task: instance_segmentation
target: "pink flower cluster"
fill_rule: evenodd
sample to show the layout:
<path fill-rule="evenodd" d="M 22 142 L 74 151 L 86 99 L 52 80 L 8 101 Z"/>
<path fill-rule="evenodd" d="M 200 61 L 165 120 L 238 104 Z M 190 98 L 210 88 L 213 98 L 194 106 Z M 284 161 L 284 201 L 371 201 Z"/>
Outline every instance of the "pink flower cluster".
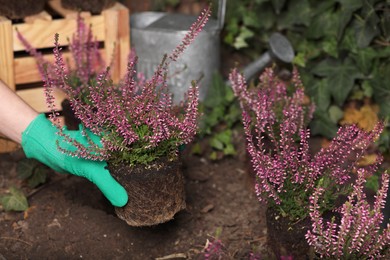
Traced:
<path fill-rule="evenodd" d="M 226 255 L 224 251 L 225 248 L 221 240 L 219 239 L 213 239 L 212 241 L 208 240 L 207 241 L 204 251 L 204 259 L 207 260 L 220 260 L 225 259 Z"/>
<path fill-rule="evenodd" d="M 59 72 L 55 63 L 51 63 L 45 59 L 43 55 L 34 48 L 23 36 L 20 32 L 17 32 L 18 38 L 24 46 L 27 52 L 34 57 L 43 81 L 46 81 L 49 77 L 51 81 L 50 84 L 54 87 L 62 89 L 66 84 L 82 92 L 89 83 L 89 81 L 96 77 L 96 74 L 104 70 L 106 66 L 104 61 L 102 58 L 98 48 L 99 46 L 99 42 L 93 39 L 92 30 L 88 28 L 83 19 L 79 14 L 77 20 L 77 26 L 76 31 L 69 43 L 69 49 L 71 60 L 67 60 L 67 66 L 63 66 Z M 67 82 L 63 82 L 62 75 L 67 75 Z M 54 50 L 54 54 L 58 56 L 58 51 Z"/>
<path fill-rule="evenodd" d="M 295 69 L 291 82 L 285 82 L 277 78 L 273 71 L 270 67 L 261 75 L 259 85 L 254 88 L 248 89 L 245 79 L 236 69 L 231 72 L 230 79 L 234 91 L 240 102 L 243 113 L 243 120 L 244 128 L 247 138 L 247 149 L 251 157 L 252 164 L 257 177 L 257 182 L 255 187 L 259 200 L 270 199 L 277 204 L 283 204 L 283 196 L 291 196 L 292 191 L 295 195 L 304 194 L 309 194 L 323 177 L 333 180 L 327 184 L 332 188 L 336 185 L 342 185 L 349 179 L 351 170 L 355 168 L 357 161 L 368 147 L 379 135 L 383 128 L 383 123 L 378 124 L 372 132 L 368 133 L 361 130 L 355 126 L 342 127 L 328 147 L 321 149 L 317 154 L 312 155 L 309 149 L 310 130 L 306 127 L 314 110 L 314 105 L 305 103 L 304 90 L 297 71 Z M 296 203 L 305 203 L 300 208 L 307 206 L 308 202 L 302 201 Z"/>
<path fill-rule="evenodd" d="M 390 223 L 385 230 L 381 230 L 380 225 L 383 220 L 383 214 L 381 210 L 384 208 L 389 184 L 389 176 L 386 172 L 382 174 L 382 186 L 378 191 L 375 197 L 375 201 L 372 207 L 367 201 L 363 190 L 366 176 L 370 173 L 363 169 L 359 169 L 357 181 L 353 185 L 353 192 L 349 195 L 348 199 L 342 206 L 339 213 L 341 217 L 340 224 L 335 223 L 334 219 L 325 223 L 321 215 L 320 210 L 321 196 L 325 190 L 318 187 L 310 198 L 310 216 L 312 220 L 312 229 L 306 234 L 306 238 L 309 243 L 321 257 L 339 259 L 389 259 L 390 255 L 390 250 L 389 246 L 390 240 Z"/>
<path fill-rule="evenodd" d="M 178 146 L 189 143 L 197 132 L 199 93 L 197 82 L 193 81 L 186 95 L 185 99 L 179 106 L 175 106 L 172 101 L 172 96 L 168 89 L 167 82 L 168 68 L 203 29 L 211 13 L 211 9 L 207 8 L 202 13 L 186 35 L 182 43 L 175 49 L 171 55 L 166 55 L 150 79 L 138 78 L 135 69 L 138 58 L 130 54 L 128 61 L 127 72 L 123 80 L 118 84 L 114 84 L 110 77 L 110 68 L 101 71 L 101 60 L 96 43 L 92 41 L 91 31 L 86 28 L 79 18 L 76 40 L 72 41 L 70 47 L 77 67 L 72 71 L 67 69 L 58 39 L 59 35 L 55 36 L 55 47 L 53 51 L 55 59 L 54 64 L 49 68 L 41 67 L 45 85 L 46 101 L 51 112 L 51 116 L 59 130 L 59 134 L 77 149 L 70 151 L 64 151 L 73 156 L 97 160 L 111 160 L 113 156 L 118 156 L 125 160 L 127 157 L 131 164 L 135 156 L 148 157 L 144 162 L 163 155 L 176 154 Z M 81 129 L 87 140 L 87 144 L 80 143 L 68 136 L 61 128 L 57 110 L 54 105 L 53 88 L 59 88 L 65 91 L 77 118 L 81 120 L 85 128 Z M 94 136 L 100 136 L 101 140 L 97 143 L 93 142 Z M 34 51 L 29 52 L 41 59 Z M 32 50 L 31 46 L 27 48 Z"/>

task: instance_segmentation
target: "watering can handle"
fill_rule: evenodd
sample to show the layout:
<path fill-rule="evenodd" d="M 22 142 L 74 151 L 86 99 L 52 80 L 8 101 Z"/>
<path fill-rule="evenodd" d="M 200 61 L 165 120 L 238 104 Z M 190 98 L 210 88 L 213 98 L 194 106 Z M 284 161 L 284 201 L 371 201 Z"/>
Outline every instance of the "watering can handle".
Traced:
<path fill-rule="evenodd" d="M 226 11 L 226 0 L 219 0 L 218 3 L 218 27 L 221 31 L 222 27 L 223 29 L 225 17 Z"/>

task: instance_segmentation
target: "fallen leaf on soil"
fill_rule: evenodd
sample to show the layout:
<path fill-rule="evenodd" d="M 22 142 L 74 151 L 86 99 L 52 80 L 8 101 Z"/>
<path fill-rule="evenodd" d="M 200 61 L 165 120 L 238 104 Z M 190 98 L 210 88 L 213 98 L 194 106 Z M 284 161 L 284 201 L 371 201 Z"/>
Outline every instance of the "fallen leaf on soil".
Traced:
<path fill-rule="evenodd" d="M 368 155 L 364 155 L 358 162 L 358 166 L 361 167 L 368 166 L 376 163 L 377 161 L 377 159 L 378 155 L 376 154 L 366 154 Z"/>
<path fill-rule="evenodd" d="M 37 206 L 32 206 L 30 207 L 26 210 L 24 212 L 24 219 L 27 219 L 29 217 L 29 213 L 35 209 L 36 207 Z"/>
<path fill-rule="evenodd" d="M 366 104 L 359 108 L 359 109 L 354 106 L 350 106 L 345 109 L 344 112 L 344 116 L 342 120 L 340 122 L 341 125 L 347 125 L 356 124 L 362 129 L 366 131 L 370 131 L 373 130 L 378 121 L 378 117 L 379 107 L 376 105 Z"/>

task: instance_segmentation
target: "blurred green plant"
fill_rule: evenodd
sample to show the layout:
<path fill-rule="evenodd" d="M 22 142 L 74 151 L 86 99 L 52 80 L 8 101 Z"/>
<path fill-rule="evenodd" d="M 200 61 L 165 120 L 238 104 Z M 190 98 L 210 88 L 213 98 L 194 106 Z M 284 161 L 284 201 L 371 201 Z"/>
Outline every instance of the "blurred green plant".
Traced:
<path fill-rule="evenodd" d="M 33 159 L 23 158 L 25 159 L 20 160 L 16 166 L 16 170 L 18 178 L 22 180 L 29 188 L 33 189 L 46 182 L 48 174 L 50 170 L 47 166 Z M 0 196 L 0 203 L 6 211 L 22 211 L 27 210 L 29 206 L 27 198 L 23 190 L 18 187 L 12 186 L 8 189 L 8 193 Z"/>
<path fill-rule="evenodd" d="M 203 115 L 200 122 L 200 132 L 198 136 L 202 138 L 208 137 L 208 144 L 211 149 L 210 153 L 207 156 L 212 160 L 217 160 L 230 155 L 235 155 L 236 151 L 233 140 L 234 130 L 235 126 L 240 122 L 241 112 L 237 101 L 230 86 L 225 82 L 220 74 L 215 73 L 206 98 L 201 104 L 201 111 Z M 206 151 L 203 151 L 199 143 L 195 143 L 192 149 L 193 154 L 202 154 Z"/>
<path fill-rule="evenodd" d="M 51 170 L 46 166 L 38 161 L 34 159 L 22 158 L 24 159 L 20 160 L 16 166 L 16 169 L 18 177 L 27 183 L 28 187 L 33 189 L 42 184 L 46 182 L 48 174 Z"/>
<path fill-rule="evenodd" d="M 26 197 L 23 192 L 23 191 L 18 188 L 12 186 L 11 188 L 10 186 L 8 194 L 7 194 L 0 196 L 0 202 L 5 211 L 23 211 L 27 209 L 28 207 L 28 202 Z"/>
<path fill-rule="evenodd" d="M 390 56 L 390 0 L 331 0 L 327 1 L 305 0 L 233 0 L 228 2 L 226 21 L 224 32 L 224 40 L 226 44 L 252 58 L 257 57 L 266 50 L 268 39 L 272 32 L 279 31 L 285 34 L 292 43 L 297 53 L 294 62 L 299 68 L 307 93 L 317 105 L 315 117 L 311 125 L 312 133 L 330 138 L 334 136 L 337 130 L 338 121 L 342 116 L 343 106 L 350 100 L 362 100 L 368 97 L 373 99 L 380 107 L 380 116 L 384 118 L 390 115 Z M 382 138 L 380 146 L 388 151 L 390 147 L 389 138 Z"/>

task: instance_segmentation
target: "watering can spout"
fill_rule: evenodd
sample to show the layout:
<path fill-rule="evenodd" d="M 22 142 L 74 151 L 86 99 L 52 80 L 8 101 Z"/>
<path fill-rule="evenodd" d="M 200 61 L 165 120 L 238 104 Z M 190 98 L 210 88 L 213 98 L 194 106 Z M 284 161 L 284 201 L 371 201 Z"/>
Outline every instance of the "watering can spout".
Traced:
<path fill-rule="evenodd" d="M 243 69 L 243 74 L 246 80 L 250 80 L 257 74 L 268 66 L 273 62 L 279 65 L 284 66 L 289 65 L 292 63 L 295 56 L 293 48 L 291 44 L 287 38 L 281 34 L 276 32 L 270 36 L 268 46 L 269 44 L 269 50 L 264 53 L 254 61 L 248 65 Z"/>

